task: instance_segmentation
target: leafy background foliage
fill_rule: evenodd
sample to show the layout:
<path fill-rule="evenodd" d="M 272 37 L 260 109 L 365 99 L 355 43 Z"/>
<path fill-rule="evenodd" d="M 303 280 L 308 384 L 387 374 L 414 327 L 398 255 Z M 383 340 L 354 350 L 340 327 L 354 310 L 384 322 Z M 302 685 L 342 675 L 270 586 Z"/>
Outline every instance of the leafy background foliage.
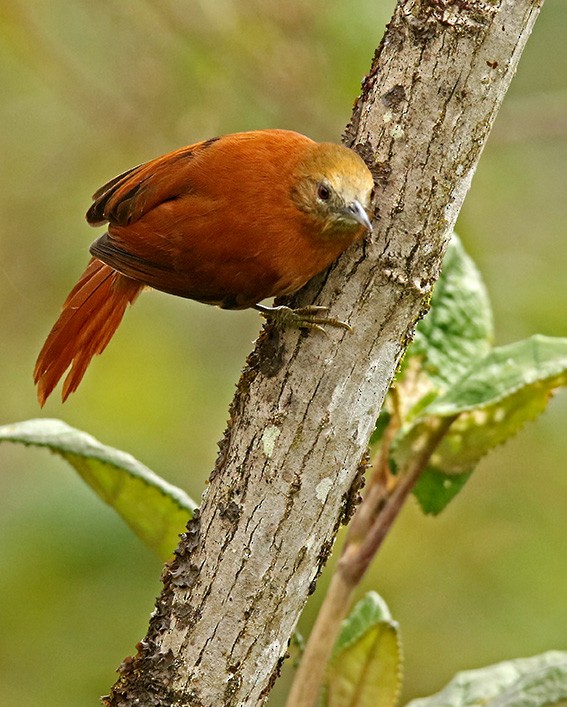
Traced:
<path fill-rule="evenodd" d="M 189 142 L 234 130 L 276 126 L 297 129 L 320 139 L 337 139 L 394 3 L 377 0 L 295 2 L 218 0 L 206 3 L 103 0 L 99 3 L 5 0 L 0 11 L 0 302 L 0 420 L 2 424 L 39 416 L 30 378 L 36 354 L 64 298 L 86 264 L 88 245 L 97 235 L 82 219 L 92 192 L 109 177 L 132 165 Z M 404 700 L 436 692 L 459 670 L 565 647 L 566 517 L 567 399 L 559 395 L 542 418 L 483 461 L 464 489 L 439 518 L 427 518 L 410 502 L 360 591 L 379 589 L 402 627 L 405 654 Z M 159 587 L 160 563 L 61 461 L 38 451 L 1 445 L 0 458 L 0 703 L 68 707 L 91 703 L 113 683 L 113 670 L 142 636 Z M 564 195 L 567 159 L 567 45 L 564 40 L 567 5 L 546 3 L 480 165 L 457 229 L 484 276 L 495 314 L 496 345 L 505 345 L 536 333 L 566 337 L 565 294 L 567 211 Z M 254 312 L 228 313 L 153 293 L 144 295 L 129 313 L 105 355 L 94 362 L 79 392 L 63 408 L 55 398 L 41 415 L 60 418 L 112 446 L 128 451 L 198 500 L 213 462 L 237 375 L 261 323 Z M 325 572 L 300 628 L 306 633 L 328 576 Z M 270 704 L 282 705 L 285 675 Z"/>

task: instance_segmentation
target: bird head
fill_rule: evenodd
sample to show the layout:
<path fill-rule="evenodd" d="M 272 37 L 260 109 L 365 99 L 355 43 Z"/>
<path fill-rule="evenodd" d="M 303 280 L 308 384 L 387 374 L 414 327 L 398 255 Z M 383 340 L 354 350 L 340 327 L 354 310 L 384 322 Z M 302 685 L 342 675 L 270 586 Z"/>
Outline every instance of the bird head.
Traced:
<path fill-rule="evenodd" d="M 361 233 L 365 230 L 372 233 L 372 226 L 367 212 L 373 186 L 373 178 L 364 161 L 353 151 L 343 146 L 332 143 L 315 143 L 297 167 L 297 176 L 291 192 L 292 199 L 298 208 L 313 217 L 323 234 L 342 235 Z"/>

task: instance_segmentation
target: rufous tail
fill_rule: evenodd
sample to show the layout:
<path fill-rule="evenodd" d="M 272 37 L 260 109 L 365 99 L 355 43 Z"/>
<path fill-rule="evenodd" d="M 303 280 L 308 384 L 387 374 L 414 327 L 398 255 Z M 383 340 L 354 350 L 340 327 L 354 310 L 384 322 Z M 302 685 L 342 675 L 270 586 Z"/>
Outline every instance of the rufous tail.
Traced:
<path fill-rule="evenodd" d="M 96 258 L 92 258 L 87 268 L 65 301 L 59 318 L 53 327 L 38 357 L 34 372 L 34 381 L 38 387 L 38 401 L 43 405 L 67 369 L 72 366 L 63 383 L 62 397 L 63 401 L 76 390 L 93 356 L 102 353 L 119 325 L 128 305 L 134 302 L 144 285 L 136 280 L 126 277 Z"/>

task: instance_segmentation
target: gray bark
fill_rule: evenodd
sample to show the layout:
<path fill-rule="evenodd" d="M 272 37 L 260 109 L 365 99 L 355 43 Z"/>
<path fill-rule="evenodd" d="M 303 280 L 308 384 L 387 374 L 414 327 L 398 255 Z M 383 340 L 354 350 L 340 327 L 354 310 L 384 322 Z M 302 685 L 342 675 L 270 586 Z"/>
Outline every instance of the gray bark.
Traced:
<path fill-rule="evenodd" d="M 294 300 L 294 306 L 310 303 L 329 305 L 332 315 L 351 323 L 353 333 L 330 329 L 329 334 L 264 331 L 249 359 L 231 407 L 229 423 L 198 519 L 190 523 L 174 562 L 164 570 L 164 587 L 137 656 L 125 662 L 107 705 L 258 705 L 265 702 L 299 615 L 332 546 L 338 528 L 356 500 L 367 444 L 385 394 L 420 316 L 425 313 L 431 289 L 438 275 L 442 256 L 492 124 L 507 89 L 543 0 L 401 0 L 376 55 L 346 133 L 346 142 L 364 156 L 376 179 L 374 241 L 351 248 L 327 274 L 310 283 Z"/>

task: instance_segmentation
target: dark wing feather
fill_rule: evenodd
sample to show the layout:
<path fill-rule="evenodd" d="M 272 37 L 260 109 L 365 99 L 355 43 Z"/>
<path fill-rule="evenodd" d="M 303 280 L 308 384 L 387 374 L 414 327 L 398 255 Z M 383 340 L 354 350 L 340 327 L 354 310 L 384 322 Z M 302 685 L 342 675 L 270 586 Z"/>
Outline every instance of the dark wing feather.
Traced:
<path fill-rule="evenodd" d="M 154 279 L 159 272 L 174 272 L 171 263 L 160 262 L 157 252 L 151 260 L 135 254 L 120 247 L 120 242 L 113 238 L 109 233 L 105 233 L 90 246 L 90 253 L 97 258 L 107 263 L 126 276 L 146 282 Z"/>
<path fill-rule="evenodd" d="M 88 224 L 95 226 L 101 225 L 107 222 L 116 226 L 125 226 L 138 220 L 146 213 L 161 203 L 174 199 L 191 191 L 191 185 L 188 181 L 183 162 L 191 160 L 197 151 L 204 149 L 212 141 L 206 141 L 186 147 L 130 169 L 106 183 L 93 196 L 94 202 L 87 212 L 86 217 Z"/>

